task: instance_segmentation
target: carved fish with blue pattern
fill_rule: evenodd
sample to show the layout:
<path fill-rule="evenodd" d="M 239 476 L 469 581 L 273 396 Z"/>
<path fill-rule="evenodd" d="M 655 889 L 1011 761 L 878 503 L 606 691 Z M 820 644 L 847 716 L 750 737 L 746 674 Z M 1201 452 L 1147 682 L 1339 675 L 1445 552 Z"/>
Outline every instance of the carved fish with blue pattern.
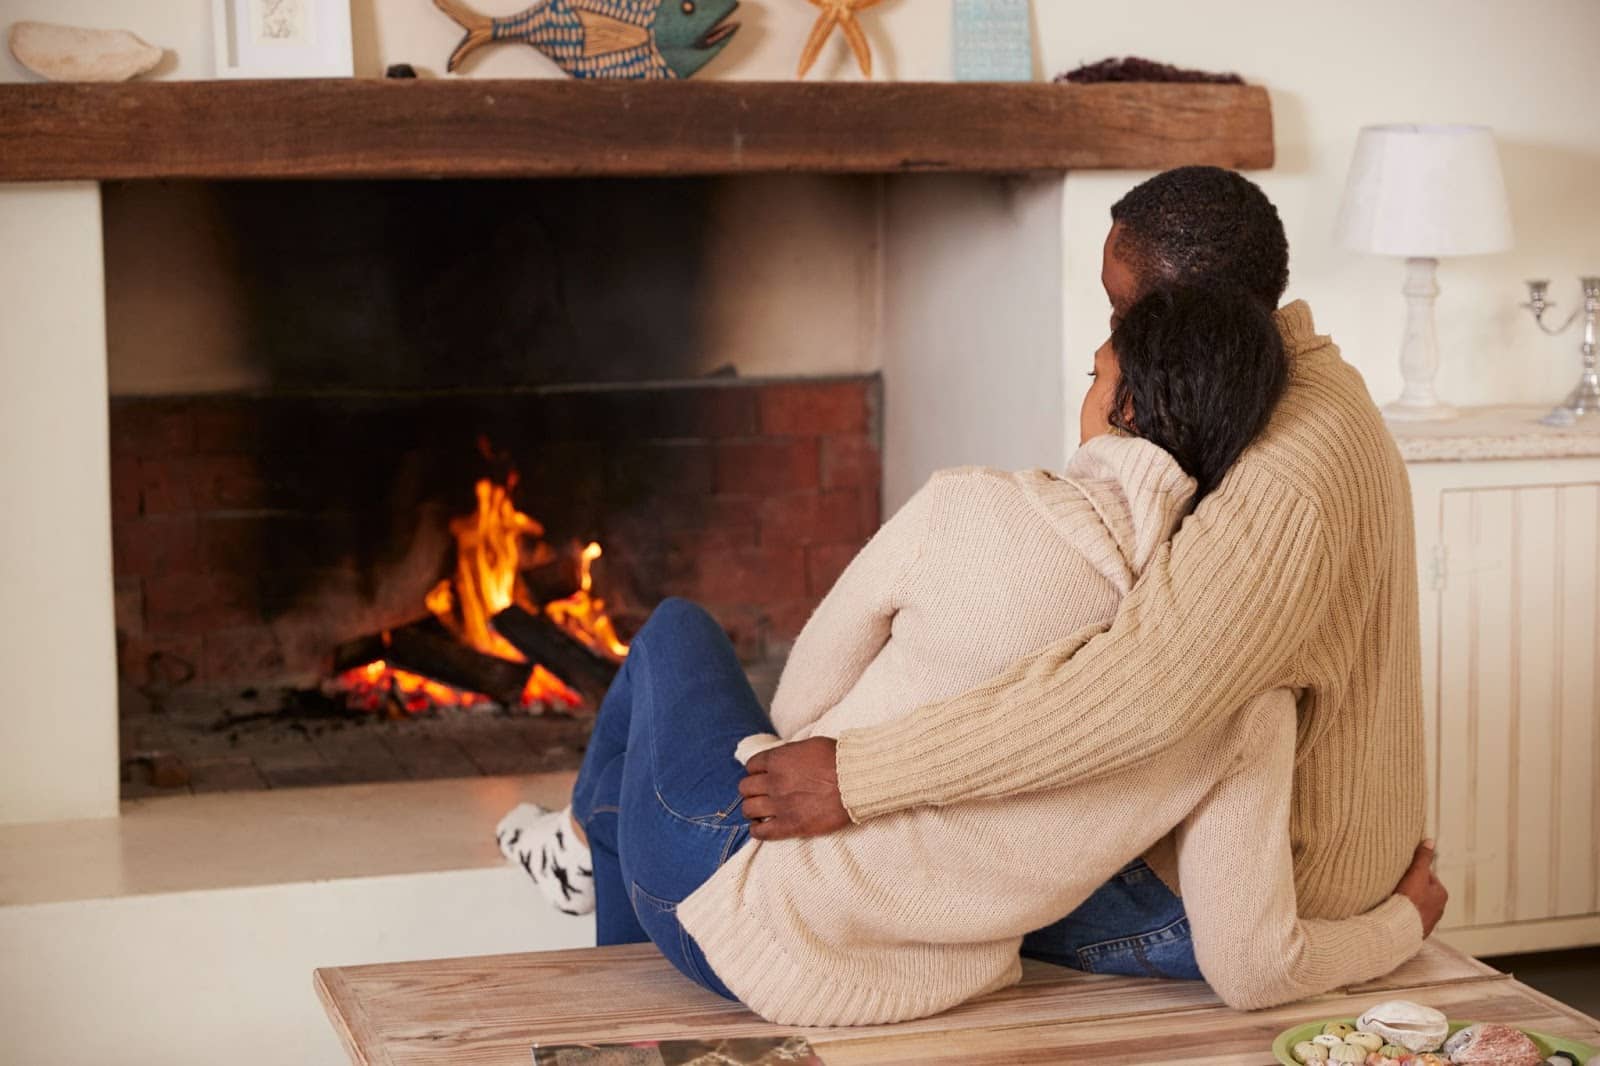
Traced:
<path fill-rule="evenodd" d="M 454 72 L 466 55 L 489 43 L 513 41 L 529 44 L 548 56 L 572 77 L 642 79 L 687 78 L 701 69 L 726 46 L 739 24 L 725 21 L 738 6 L 737 0 L 545 0 L 515 15 L 494 18 L 474 11 L 458 0 L 434 0 L 436 6 L 468 31 L 449 59 L 448 69 Z"/>

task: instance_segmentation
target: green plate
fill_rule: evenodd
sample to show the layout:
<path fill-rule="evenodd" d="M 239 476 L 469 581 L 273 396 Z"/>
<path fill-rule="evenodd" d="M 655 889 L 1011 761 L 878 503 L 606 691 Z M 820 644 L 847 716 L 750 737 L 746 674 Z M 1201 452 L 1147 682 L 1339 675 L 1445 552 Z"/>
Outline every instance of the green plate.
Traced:
<path fill-rule="evenodd" d="M 1300 1042 L 1309 1040 L 1321 1033 L 1325 1025 L 1331 1022 L 1340 1022 L 1355 1027 L 1356 1018 L 1326 1019 L 1295 1026 L 1280 1033 L 1273 1043 L 1272 1050 L 1278 1062 L 1290 1066 L 1299 1066 L 1290 1053 L 1291 1049 Z M 1542 1054 L 1548 1056 L 1557 1051 L 1566 1051 L 1577 1056 L 1581 1063 L 1587 1063 L 1590 1057 L 1600 1054 L 1600 1049 L 1581 1042 L 1523 1029 L 1522 1031 L 1531 1038 Z M 1453 1021 L 1448 1024 L 1451 1035 L 1463 1028 L 1477 1023 L 1470 1021 Z"/>

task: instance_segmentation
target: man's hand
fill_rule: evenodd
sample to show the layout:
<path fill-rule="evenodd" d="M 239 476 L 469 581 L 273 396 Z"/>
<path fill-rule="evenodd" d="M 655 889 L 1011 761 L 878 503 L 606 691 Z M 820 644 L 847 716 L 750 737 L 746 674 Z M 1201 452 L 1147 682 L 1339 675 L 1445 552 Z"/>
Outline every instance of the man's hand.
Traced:
<path fill-rule="evenodd" d="M 1448 892 L 1434 873 L 1435 850 L 1433 840 L 1424 840 L 1415 851 L 1413 861 L 1396 888 L 1396 893 L 1408 897 L 1418 909 L 1421 918 L 1424 939 L 1429 936 L 1442 917 L 1448 898 Z"/>
<path fill-rule="evenodd" d="M 824 835 L 852 824 L 838 788 L 835 757 L 837 741 L 824 737 L 817 737 L 772 748 L 753 756 L 746 765 L 747 775 L 740 783 L 743 815 L 751 822 L 751 837 L 764 841 Z"/>

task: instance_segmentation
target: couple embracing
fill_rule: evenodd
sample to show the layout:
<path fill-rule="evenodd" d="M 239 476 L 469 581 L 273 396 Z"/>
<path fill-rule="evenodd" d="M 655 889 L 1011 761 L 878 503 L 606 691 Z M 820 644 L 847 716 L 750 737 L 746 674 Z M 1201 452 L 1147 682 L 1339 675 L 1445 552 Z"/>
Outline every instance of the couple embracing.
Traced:
<path fill-rule="evenodd" d="M 1227 170 L 1182 167 L 1141 184 L 1114 206 L 1101 274 L 1112 315 L 1080 413 L 1082 445 L 1063 472 L 957 469 L 936 474 L 862 549 L 798 636 L 769 714 L 760 707 L 721 628 L 698 606 L 669 599 L 645 623 L 599 713 L 569 809 L 512 811 L 499 838 L 560 908 L 595 913 L 600 944 L 652 941 L 686 977 L 781 1024 L 879 1024 L 936 1013 L 1019 980 L 1023 955 L 1095 972 L 1206 979 L 1232 1007 L 1261 1008 L 1385 974 L 1420 948 L 1446 903 L 1422 835 L 1425 784 L 1412 520 L 1406 472 L 1362 381 L 1299 302 L 1279 307 L 1288 279 L 1286 238 L 1276 211 L 1257 186 Z"/>

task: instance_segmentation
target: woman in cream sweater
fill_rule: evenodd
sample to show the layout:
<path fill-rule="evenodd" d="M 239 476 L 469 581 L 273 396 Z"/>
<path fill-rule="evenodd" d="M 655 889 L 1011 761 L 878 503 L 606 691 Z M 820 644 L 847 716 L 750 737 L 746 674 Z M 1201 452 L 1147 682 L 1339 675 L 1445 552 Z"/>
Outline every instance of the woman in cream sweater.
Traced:
<path fill-rule="evenodd" d="M 1244 1009 L 1272 1005 L 1384 974 L 1416 951 L 1425 934 L 1416 904 L 1398 893 L 1368 913 L 1333 922 L 1297 918 L 1288 826 L 1295 737 L 1294 698 L 1281 690 L 1131 769 L 1068 788 L 949 807 L 907 810 L 816 839 L 752 842 L 745 816 L 762 817 L 757 800 L 741 810 L 742 760 L 773 743 L 882 723 L 975 685 L 1033 649 L 1105 626 L 1148 562 L 1263 427 L 1290 372 L 1273 319 L 1244 298 L 1169 290 L 1143 299 L 1100 350 L 1081 416 L 1083 444 L 1062 475 L 971 468 L 939 473 L 880 530 L 845 571 L 798 637 L 767 718 L 719 627 L 703 610 L 677 599 L 664 602 L 641 631 L 601 710 L 569 810 L 504 822 L 500 841 L 558 905 L 572 912 L 596 908 L 600 943 L 653 941 L 684 975 L 780 1024 L 869 1025 L 928 1015 L 1018 981 L 1022 936 L 1068 913 L 1129 861 L 1156 848 L 1173 850 L 1201 970 L 1225 1002 Z"/>

